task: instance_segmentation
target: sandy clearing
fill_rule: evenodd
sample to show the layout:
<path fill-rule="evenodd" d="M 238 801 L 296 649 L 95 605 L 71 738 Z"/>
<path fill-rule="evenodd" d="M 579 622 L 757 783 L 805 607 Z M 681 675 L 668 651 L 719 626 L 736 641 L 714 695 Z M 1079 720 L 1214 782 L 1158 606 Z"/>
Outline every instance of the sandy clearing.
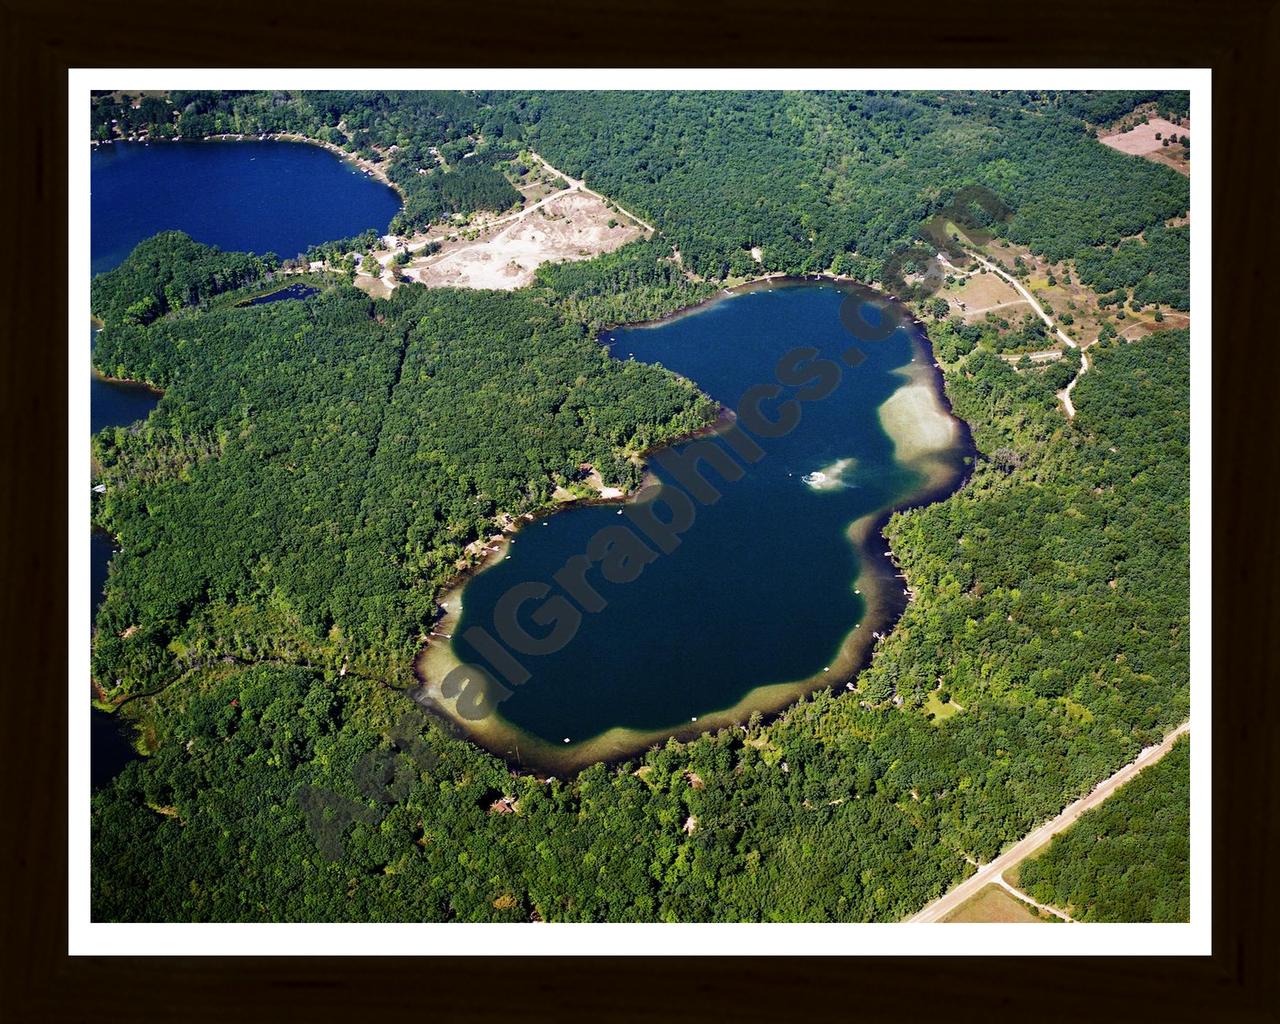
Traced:
<path fill-rule="evenodd" d="M 512 290 L 531 283 L 537 267 L 546 262 L 581 260 L 612 251 L 642 236 L 642 230 L 619 219 L 599 197 L 571 189 L 547 198 L 496 233 L 485 238 L 448 244 L 440 253 L 405 269 L 405 276 L 431 287 L 458 287 Z"/>
<path fill-rule="evenodd" d="M 1133 155 L 1146 155 L 1163 148 L 1163 139 L 1184 136 L 1191 137 L 1190 127 L 1179 126 L 1161 117 L 1153 117 L 1145 124 L 1141 124 L 1128 131 L 1104 137 L 1100 136 L 1098 141 L 1118 151 Z M 1155 138 L 1158 133 L 1162 138 Z"/>
<path fill-rule="evenodd" d="M 1190 318 L 1188 314 L 1169 311 L 1163 311 L 1163 321 L 1157 322 L 1147 313 L 1135 314 L 1142 317 L 1139 321 L 1128 326 L 1119 332 L 1121 337 L 1128 341 L 1136 341 L 1148 335 L 1162 330 L 1183 329 L 1190 327 Z"/>
<path fill-rule="evenodd" d="M 564 172 L 550 165 L 545 159 L 535 152 L 530 151 L 530 156 L 548 171 L 562 178 L 569 183 L 570 189 L 579 191 L 597 198 L 603 203 L 607 204 L 610 200 L 589 188 L 583 180 L 573 178 Z M 655 228 L 613 200 L 614 207 L 625 216 L 638 224 L 646 231 L 650 233 L 657 233 Z"/>
<path fill-rule="evenodd" d="M 483 289 L 514 290 L 530 283 L 538 266 L 546 262 L 588 259 L 611 251 L 656 229 L 642 219 L 546 162 L 532 150 L 528 155 L 555 179 L 561 180 L 567 186 L 529 202 L 547 183 L 536 183 L 519 188 L 526 204 L 519 209 L 496 217 L 474 216 L 468 224 L 437 224 L 408 238 L 383 236 L 384 249 L 373 255 L 386 270 L 380 281 L 367 277 L 357 278 L 357 285 L 378 296 L 395 288 L 400 280 L 417 281 L 429 287 L 461 287 Z M 432 242 L 441 243 L 440 251 L 393 271 L 391 262 L 399 248 L 416 254 Z"/>
<path fill-rule="evenodd" d="M 908 919 L 908 923 L 932 923 L 940 921 L 989 883 L 998 883 L 1004 872 L 1023 860 L 1059 832 L 1067 828 L 1087 811 L 1101 804 L 1141 771 L 1168 753 L 1178 738 L 1191 730 L 1188 720 L 1174 730 L 1158 744 L 1144 749 L 1136 759 L 1096 786 L 1090 793 L 1069 805 L 1055 818 L 1037 828 L 967 879 Z"/>
<path fill-rule="evenodd" d="M 966 322 L 973 322 L 973 318 L 979 318 L 983 316 L 987 313 L 992 313 L 1002 309 L 1023 306 L 1028 306 L 1025 300 L 1019 298 L 1013 300 L 999 303 L 974 309 L 969 309 L 964 311 Z"/>
<path fill-rule="evenodd" d="M 1043 363 L 1055 361 L 1062 358 L 1064 352 L 1060 349 L 1052 349 L 1023 353 L 1001 353 L 1000 357 L 1009 363 L 1016 364 L 1025 356 L 1033 363 Z"/>
<path fill-rule="evenodd" d="M 1191 128 L 1185 125 L 1176 125 L 1162 118 L 1153 118 L 1146 124 L 1141 124 L 1130 130 L 1099 138 L 1101 143 L 1126 154 L 1140 156 L 1151 161 L 1163 164 L 1186 176 L 1190 174 L 1189 150 L 1176 142 L 1166 146 L 1162 143 L 1165 138 L 1186 136 L 1190 140 Z M 1157 133 L 1161 135 L 1160 139 L 1154 138 Z"/>
<path fill-rule="evenodd" d="M 1015 290 L 996 274 L 965 273 L 960 271 L 965 283 L 960 286 L 949 286 L 939 294 L 949 300 L 954 312 L 962 315 L 966 318 L 1018 303 L 1022 301 Z"/>

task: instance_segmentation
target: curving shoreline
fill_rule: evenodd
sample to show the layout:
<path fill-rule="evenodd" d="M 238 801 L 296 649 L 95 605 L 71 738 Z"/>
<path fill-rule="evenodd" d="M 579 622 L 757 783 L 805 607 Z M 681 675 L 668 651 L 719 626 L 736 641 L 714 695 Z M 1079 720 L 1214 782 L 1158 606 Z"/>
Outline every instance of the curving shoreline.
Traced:
<path fill-rule="evenodd" d="M 110 376 L 91 366 L 91 374 L 95 379 L 114 386 L 145 391 L 159 398 L 165 395 L 164 389 L 150 382 L 131 378 Z"/>
<path fill-rule="evenodd" d="M 460 573 L 438 596 L 444 613 L 431 630 L 435 634 L 414 659 L 414 699 L 466 737 L 507 762 L 512 769 L 539 775 L 574 772 L 597 762 L 616 763 L 635 757 L 652 744 L 671 738 L 685 742 L 705 732 L 740 724 L 755 711 L 774 719 L 806 694 L 825 688 L 842 693 L 870 663 L 880 634 L 888 635 L 912 598 L 882 534 L 893 513 L 927 505 L 953 494 L 966 480 L 975 450 L 968 425 L 954 415 L 923 324 L 901 303 L 889 296 L 902 315 L 915 354 L 912 362 L 896 371 L 905 381 L 885 403 L 911 389 L 916 389 L 909 411 L 934 420 L 931 439 L 918 437 L 913 423 L 880 421 L 898 449 L 909 449 L 900 462 L 922 473 L 922 485 L 912 493 L 847 525 L 846 536 L 857 552 L 861 568 L 854 583 L 867 601 L 862 620 L 846 633 L 828 670 L 802 679 L 753 687 L 731 706 L 701 713 L 693 723 L 653 730 L 617 727 L 563 748 L 507 722 L 498 709 L 479 721 L 469 721 L 457 712 L 457 700 L 444 697 L 438 684 L 459 662 L 450 640 L 463 612 L 463 591 L 472 577 L 504 559 L 523 527 L 560 509 L 555 507 L 512 523 L 498 544 L 476 565 Z M 631 326 L 654 326 L 707 308 L 723 299 L 784 281 L 790 284 L 812 283 L 814 278 L 768 278 L 754 280 L 658 319 Z M 579 500 L 570 504 L 615 504 L 635 501 L 634 494 L 619 498 Z M 599 332 L 601 344 L 612 345 L 607 337 L 616 327 Z M 682 443 L 687 437 L 668 441 L 662 448 Z M 816 280 L 859 285 L 827 277 Z M 715 432 L 715 423 L 697 433 Z M 938 420 L 945 420 L 946 430 L 940 430 Z M 717 423 L 727 422 L 723 412 Z"/>
<path fill-rule="evenodd" d="M 266 133 L 258 135 L 224 133 L 204 136 L 194 139 L 184 140 L 180 138 L 155 141 L 250 142 L 263 141 L 296 143 L 310 145 L 325 149 L 347 162 L 354 164 L 359 170 L 395 191 L 403 205 L 405 196 L 401 188 L 387 176 L 380 164 L 349 152 L 336 144 L 313 138 L 297 133 Z"/>

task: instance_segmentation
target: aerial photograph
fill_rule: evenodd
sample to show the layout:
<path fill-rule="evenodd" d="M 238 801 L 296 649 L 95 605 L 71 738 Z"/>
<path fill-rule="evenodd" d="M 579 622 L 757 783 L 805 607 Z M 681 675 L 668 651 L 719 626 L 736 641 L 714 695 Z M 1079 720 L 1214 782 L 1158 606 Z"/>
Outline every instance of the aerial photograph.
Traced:
<path fill-rule="evenodd" d="M 73 526 L 89 535 L 89 665 L 73 669 L 71 714 L 88 720 L 88 763 L 71 781 L 87 820 L 87 907 L 92 923 L 1190 923 L 1192 914 L 1191 92 L 1154 90 L 754 89 L 159 90 L 134 87 L 88 94 L 88 225 L 88 348 L 73 319 L 75 380 L 89 374 L 89 471 Z"/>

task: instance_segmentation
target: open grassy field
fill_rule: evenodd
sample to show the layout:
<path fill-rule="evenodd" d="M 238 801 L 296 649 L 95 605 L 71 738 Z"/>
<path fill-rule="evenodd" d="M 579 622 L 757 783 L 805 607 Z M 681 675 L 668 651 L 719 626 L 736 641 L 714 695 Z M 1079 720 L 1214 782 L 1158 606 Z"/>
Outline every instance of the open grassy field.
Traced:
<path fill-rule="evenodd" d="M 1046 923 L 1035 910 L 1015 898 L 1002 888 L 994 884 L 989 884 L 943 919 L 943 923 Z"/>
<path fill-rule="evenodd" d="M 1017 277 L 1016 261 L 1020 258 L 1028 276 L 1022 283 L 1068 336 L 1085 345 L 1095 340 L 1105 318 L 1097 306 L 1097 293 L 1076 281 L 1070 265 L 1066 262 L 1055 264 L 1034 255 L 1024 245 L 998 239 L 982 249 L 983 255 Z M 1059 321 L 1064 313 L 1069 314 L 1073 322 L 1069 324 Z M 1019 309 L 1011 307 L 1009 311 L 1016 314 Z M 1054 284 L 1048 283 L 1052 275 Z"/>
<path fill-rule="evenodd" d="M 1190 125 L 1176 125 L 1161 117 L 1151 117 L 1146 124 L 1139 124 L 1129 129 L 1098 137 L 1101 143 L 1122 152 L 1165 164 L 1186 175 L 1190 174 L 1190 158 L 1187 148 L 1180 143 L 1165 144 L 1164 140 L 1185 136 L 1189 139 L 1191 134 Z"/>
<path fill-rule="evenodd" d="M 1030 311 L 1030 307 L 1014 288 L 994 273 L 981 273 L 958 279 L 954 284 L 947 286 L 938 293 L 950 303 L 953 314 L 962 316 L 968 323 L 978 320 L 989 311 L 999 311 L 1008 316 Z"/>
<path fill-rule="evenodd" d="M 929 693 L 923 709 L 926 714 L 932 714 L 935 722 L 944 721 L 959 713 L 963 709 L 952 700 L 944 704 L 940 700 L 936 690 Z"/>

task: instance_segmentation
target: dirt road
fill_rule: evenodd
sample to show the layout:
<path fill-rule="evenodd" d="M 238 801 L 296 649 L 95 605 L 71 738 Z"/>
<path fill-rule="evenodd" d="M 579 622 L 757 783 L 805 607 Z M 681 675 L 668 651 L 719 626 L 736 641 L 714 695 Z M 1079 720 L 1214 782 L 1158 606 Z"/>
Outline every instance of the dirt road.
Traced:
<path fill-rule="evenodd" d="M 584 250 L 594 252 L 590 239 L 574 239 L 569 253 L 557 251 L 549 242 L 545 254 L 532 238 L 515 247 L 515 252 L 485 252 L 478 263 L 491 263 L 493 255 L 499 258 L 493 266 L 472 267 L 479 275 L 459 272 L 458 281 L 440 282 L 462 287 L 517 287 L 527 282 L 517 274 L 512 276 L 509 265 L 516 256 L 524 257 L 520 265 L 526 272 L 548 259 L 574 258 Z M 481 237 L 469 247 L 477 248 L 499 241 L 505 232 L 552 204 L 562 207 L 567 196 L 589 197 L 602 205 L 601 216 L 611 200 L 587 187 L 583 181 L 573 178 L 551 165 L 537 153 L 530 151 L 529 155 L 550 173 L 562 179 L 567 186 L 519 209 L 492 219 L 477 220 L 471 226 Z M 429 232 L 418 233 L 375 257 L 383 269 L 379 276 L 388 292 L 397 288 L 399 274 L 393 264 L 397 249 L 402 248 L 412 254 L 419 252 L 433 240 Z M 457 260 L 464 246 L 450 248 L 409 272 L 408 276 L 431 284 L 422 275 L 426 268 L 440 269 L 440 264 Z M 654 233 L 655 228 L 614 202 L 613 206 L 621 215 L 634 221 L 642 232 Z M 614 246 L 605 246 L 598 251 L 610 251 Z"/>
<path fill-rule="evenodd" d="M 970 252 L 975 260 L 1015 288 L 1031 306 L 1036 313 L 1063 343 L 1072 348 L 1079 348 L 1078 343 L 1065 334 L 1061 329 L 1055 327 L 1052 320 L 1035 298 L 1020 282 L 997 265 L 974 252 Z M 1063 403 L 1068 419 L 1074 419 L 1076 411 L 1071 398 L 1071 393 L 1079 379 L 1090 367 L 1086 347 L 1081 349 L 1081 366 L 1076 375 L 1057 396 Z M 939 253 L 938 258 L 944 268 L 959 272 L 959 269 L 949 262 L 944 253 Z"/>
<path fill-rule="evenodd" d="M 1001 855 L 944 895 L 908 919 L 908 923 L 937 923 L 989 883 L 1002 884 L 1001 874 L 1029 855 L 1054 835 L 1071 825 L 1085 812 L 1101 804 L 1143 769 L 1157 761 L 1169 751 L 1178 737 L 1191 731 L 1189 720 L 1169 734 L 1160 744 L 1144 749 L 1135 760 L 1112 775 L 1084 797 L 1069 805 L 1055 818 L 1034 830 Z"/>
<path fill-rule="evenodd" d="M 573 178 L 549 164 L 546 160 L 536 153 L 530 150 L 530 156 L 541 164 L 550 172 L 563 178 L 569 185 L 571 189 L 576 189 L 593 196 L 608 204 L 611 200 L 587 187 L 583 180 Z M 616 201 L 612 201 L 615 208 L 638 224 L 648 232 L 655 233 L 655 228 L 634 214 L 624 208 Z"/>
<path fill-rule="evenodd" d="M 1015 898 L 1069 923 L 1073 923 L 1073 919 L 1063 911 L 1057 908 L 1041 903 L 1023 891 L 1012 886 L 1002 877 L 997 877 L 994 882 Z"/>

